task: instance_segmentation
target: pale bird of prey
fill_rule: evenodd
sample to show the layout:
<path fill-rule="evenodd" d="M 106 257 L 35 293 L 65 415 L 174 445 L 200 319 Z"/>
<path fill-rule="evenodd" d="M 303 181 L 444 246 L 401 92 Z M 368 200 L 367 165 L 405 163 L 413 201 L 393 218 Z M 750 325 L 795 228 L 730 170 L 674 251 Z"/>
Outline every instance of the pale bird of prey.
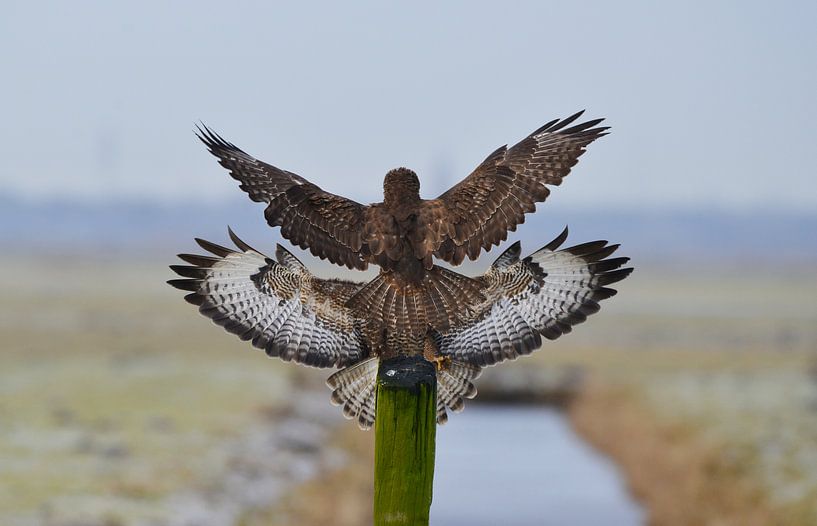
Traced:
<path fill-rule="evenodd" d="M 494 151 L 465 179 L 435 199 L 421 199 L 418 175 L 405 167 L 392 170 L 385 175 L 383 202 L 367 205 L 325 191 L 298 175 L 256 159 L 207 128 L 199 129 L 199 137 L 253 201 L 266 203 L 265 216 L 270 226 L 280 226 L 282 236 L 294 244 L 336 264 L 362 270 L 372 263 L 381 267 L 378 278 L 349 298 L 346 305 L 388 334 L 423 337 L 429 329 L 445 334 L 468 319 L 470 308 L 485 301 L 480 283 L 435 265 L 434 256 L 457 266 L 467 256 L 473 260 L 484 250 L 500 244 L 549 193 L 548 185 L 559 185 L 591 142 L 606 134 L 607 127 L 599 126 L 602 118 L 575 124 L 582 111 L 565 119 L 548 122 L 512 147 L 503 146 Z M 372 301 L 378 301 L 378 309 L 372 309 Z"/>
<path fill-rule="evenodd" d="M 611 256 L 619 246 L 597 241 L 560 249 L 568 234 L 566 229 L 558 238 L 522 260 L 519 241 L 511 245 L 482 276 L 471 279 L 451 272 L 453 281 L 469 280 L 480 298 L 444 333 L 428 325 L 421 334 L 403 323 L 391 330 L 383 330 L 377 314 L 388 311 L 392 296 L 380 293 L 380 289 L 368 284 L 314 277 L 302 263 L 279 244 L 275 259 L 265 256 L 229 232 L 236 250 L 196 239 L 209 255 L 180 254 L 180 258 L 189 264 L 170 267 L 184 278 L 168 281 L 173 286 L 190 292 L 184 299 L 198 307 L 200 312 L 268 355 L 316 367 L 342 368 L 328 378 L 334 404 L 342 405 L 345 416 L 356 419 L 361 428 L 370 428 L 375 420 L 375 383 L 379 361 L 400 354 L 421 354 L 437 365 L 437 421 L 443 424 L 447 419 L 447 410 L 460 411 L 465 399 L 476 395 L 473 381 L 484 367 L 529 354 L 541 346 L 543 338 L 554 340 L 600 309 L 599 302 L 617 293 L 608 286 L 625 278 L 633 269 L 623 267 L 629 258 Z M 349 306 L 353 297 L 369 308 L 367 314 Z"/>

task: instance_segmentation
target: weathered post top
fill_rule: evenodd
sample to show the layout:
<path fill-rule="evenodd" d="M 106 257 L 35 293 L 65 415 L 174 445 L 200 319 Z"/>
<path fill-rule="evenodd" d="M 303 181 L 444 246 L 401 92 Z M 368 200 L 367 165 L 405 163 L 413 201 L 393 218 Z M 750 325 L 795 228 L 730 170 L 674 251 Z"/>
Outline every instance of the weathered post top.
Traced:
<path fill-rule="evenodd" d="M 381 361 L 378 372 L 378 383 L 391 388 L 406 388 L 416 392 L 421 384 L 428 384 L 436 387 L 436 371 L 433 364 L 420 355 L 399 356 Z"/>

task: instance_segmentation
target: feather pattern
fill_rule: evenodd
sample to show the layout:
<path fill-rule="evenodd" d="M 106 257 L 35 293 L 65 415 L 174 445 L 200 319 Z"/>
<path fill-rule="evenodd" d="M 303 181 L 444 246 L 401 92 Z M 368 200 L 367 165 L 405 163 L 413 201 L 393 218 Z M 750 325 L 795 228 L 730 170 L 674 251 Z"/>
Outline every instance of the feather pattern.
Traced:
<path fill-rule="evenodd" d="M 444 212 L 455 231 L 455 235 L 440 239 L 436 252 L 437 256 L 454 264 L 460 264 L 466 255 L 472 260 L 478 257 L 482 249 L 488 250 L 506 239 L 508 231 L 514 231 L 518 224 L 524 223 L 524 214 L 535 211 L 535 203 L 545 201 L 550 192 L 545 185 L 560 185 L 590 143 L 607 134 L 608 127 L 598 126 L 604 119 L 595 119 L 571 126 L 584 112 L 579 112 L 567 118 L 549 122 L 512 147 L 503 146 L 492 153 L 466 178 L 438 198 L 444 205 Z M 434 214 L 424 209 L 423 222 L 427 222 L 441 213 Z"/>
<path fill-rule="evenodd" d="M 608 286 L 625 278 L 633 269 L 624 267 L 629 258 L 611 257 L 618 247 L 599 240 L 562 249 L 568 229 L 543 248 L 520 260 L 521 247 L 517 241 L 501 254 L 485 274 L 474 279 L 434 266 L 419 285 L 407 284 L 392 273 L 383 273 L 367 284 L 317 278 L 292 254 L 279 245 L 274 260 L 262 254 L 228 231 L 237 250 L 200 239 L 196 241 L 209 255 L 180 254 L 180 258 L 189 264 L 170 266 L 182 278 L 168 281 L 172 286 L 190 292 L 185 298 L 216 323 L 271 355 L 311 366 L 344 368 L 329 378 L 333 403 L 341 405 L 345 416 L 355 419 L 361 428 L 370 428 L 375 421 L 376 379 L 379 360 L 398 354 L 422 354 L 437 367 L 437 421 L 444 424 L 450 411 L 461 411 L 465 400 L 477 395 L 473 383 L 483 367 L 516 358 L 539 348 L 543 338 L 554 339 L 599 310 L 599 302 L 616 293 Z"/>
<path fill-rule="evenodd" d="M 294 256 L 279 246 L 276 261 L 251 248 L 230 231 L 230 235 L 239 250 L 229 249 L 204 240 L 196 240 L 200 246 L 215 256 L 179 255 L 193 266 L 172 265 L 171 269 L 184 278 L 168 281 L 173 287 L 193 292 L 185 298 L 199 307 L 200 312 L 243 340 L 251 340 L 254 346 L 264 350 L 269 356 L 317 367 L 340 367 L 359 361 L 368 355 L 369 351 L 361 333 L 360 324 L 345 305 L 345 301 L 359 288 L 360 284 L 338 280 L 322 280 L 312 276 Z"/>
<path fill-rule="evenodd" d="M 376 385 L 378 369 L 380 361 L 378 357 L 373 357 L 340 370 L 329 377 L 326 382 L 332 390 L 332 404 L 343 407 L 343 413 L 346 418 L 356 420 L 360 429 L 369 429 L 374 425 L 376 411 Z M 436 417 L 438 425 L 448 421 L 447 410 L 458 412 L 464 408 L 464 399 L 476 397 L 477 391 L 472 382 L 480 375 L 482 369 L 471 364 L 456 362 L 452 362 L 437 369 L 437 384 Z"/>
<path fill-rule="evenodd" d="M 334 405 L 342 406 L 344 416 L 349 419 L 356 419 L 360 429 L 370 429 L 375 422 L 376 380 L 379 363 L 379 358 L 373 357 L 336 372 L 327 379 L 326 384 L 333 390 L 331 400 Z"/>
<path fill-rule="evenodd" d="M 395 333 L 406 333 L 425 334 L 429 327 L 441 332 L 447 332 L 452 326 L 464 323 L 471 313 L 470 306 L 484 302 L 480 283 L 470 278 L 444 268 L 435 266 L 429 271 L 425 272 L 420 284 L 406 283 L 393 273 L 382 273 L 369 283 L 365 285 L 347 301 L 347 305 L 362 319 L 366 319 L 368 323 Z"/>
<path fill-rule="evenodd" d="M 466 258 L 476 259 L 480 253 L 503 241 L 549 193 L 547 185 L 559 185 L 591 142 L 606 134 L 607 127 L 599 126 L 601 118 L 576 124 L 581 112 L 564 119 L 550 121 L 514 146 L 497 148 L 466 178 L 436 199 L 421 200 L 418 175 L 406 168 L 397 168 L 385 174 L 383 202 L 366 206 L 323 190 L 296 174 L 259 161 L 205 126 L 198 128 L 198 137 L 254 201 L 266 203 L 265 217 L 269 225 L 281 228 L 281 236 L 316 256 L 350 268 L 364 270 L 371 262 L 381 267 L 380 281 L 371 282 L 348 305 L 384 330 L 422 334 L 430 327 L 445 334 L 453 325 L 462 325 L 471 314 L 468 305 L 485 300 L 472 281 L 434 266 L 434 256 L 458 265 Z M 308 354 L 309 341 L 325 337 L 300 323 L 303 319 L 292 313 L 280 325 L 270 324 L 277 332 L 275 338 L 266 338 L 274 350 L 286 345 L 282 359 L 297 359 Z M 495 329 L 506 332 L 519 324 L 511 312 L 499 312 Z M 258 301 L 249 307 L 255 317 L 264 304 Z M 506 357 L 513 351 L 502 345 L 497 352 Z M 232 330 L 238 331 L 239 322 L 227 321 Z M 491 337 L 505 342 L 501 333 Z M 200 301 L 197 296 L 188 296 L 189 301 Z M 289 341 L 297 341 L 299 347 L 291 347 Z M 230 257 L 218 251 L 217 257 Z"/>
<path fill-rule="evenodd" d="M 465 257 L 476 259 L 481 252 L 507 239 L 507 233 L 523 223 L 525 214 L 535 211 L 535 203 L 544 201 L 549 195 L 548 185 L 559 185 L 591 142 L 606 134 L 607 127 L 599 126 L 602 118 L 575 124 L 583 111 L 564 119 L 549 122 L 512 147 L 503 146 L 492 153 L 466 178 L 436 199 L 424 200 L 419 197 L 419 180 L 412 170 L 400 168 L 388 172 L 384 185 L 384 201 L 367 206 L 323 190 L 300 176 L 256 159 L 205 126 L 198 127 L 198 137 L 253 201 L 266 203 L 265 218 L 272 227 L 279 226 L 283 237 L 316 256 L 353 269 L 365 270 L 369 263 L 375 263 L 387 271 L 401 268 L 400 262 L 416 258 L 427 271 L 433 268 L 433 255 L 455 264 L 461 263 Z"/>
<path fill-rule="evenodd" d="M 310 250 L 313 255 L 353 269 L 365 270 L 368 265 L 364 258 L 367 254 L 367 248 L 363 246 L 362 236 L 364 217 L 364 206 L 349 199 L 329 193 L 296 174 L 259 161 L 205 126 L 198 128 L 197 135 L 209 150 L 240 184 L 240 188 L 246 192 L 253 201 L 267 203 L 265 217 L 270 226 L 280 226 L 282 236 L 302 248 Z"/>
<path fill-rule="evenodd" d="M 566 229 L 554 241 L 520 261 L 518 257 L 520 250 L 517 242 L 497 260 L 481 279 L 486 299 L 472 320 L 437 338 L 440 354 L 456 360 L 483 367 L 528 354 L 540 347 L 543 337 L 551 340 L 571 331 L 572 327 L 600 309 L 599 302 L 614 295 L 616 291 L 606 286 L 622 280 L 632 272 L 632 268 L 622 268 L 630 259 L 623 257 L 606 259 L 617 249 L 619 245 L 608 245 L 606 241 L 598 241 L 558 250 L 568 235 Z"/>
<path fill-rule="evenodd" d="M 437 370 L 437 398 L 436 402 L 437 422 L 442 425 L 448 421 L 447 408 L 456 413 L 462 411 L 464 407 L 464 399 L 473 399 L 478 392 L 472 381 L 479 377 L 481 373 L 481 368 L 472 364 L 456 361 L 452 361 Z"/>

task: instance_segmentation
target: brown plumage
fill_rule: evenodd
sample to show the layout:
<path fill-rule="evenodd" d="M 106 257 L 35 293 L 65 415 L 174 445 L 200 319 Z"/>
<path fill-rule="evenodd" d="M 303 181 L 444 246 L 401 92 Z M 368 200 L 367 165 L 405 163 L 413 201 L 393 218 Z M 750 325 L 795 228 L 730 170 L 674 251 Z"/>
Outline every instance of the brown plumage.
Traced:
<path fill-rule="evenodd" d="M 271 226 L 280 226 L 282 236 L 319 257 L 350 268 L 364 270 L 371 262 L 381 267 L 381 281 L 363 289 L 367 299 L 352 298 L 349 305 L 372 312 L 372 302 L 377 301 L 373 322 L 400 331 L 410 329 L 416 334 L 426 333 L 428 326 L 444 334 L 459 322 L 458 317 L 472 305 L 484 300 L 477 285 L 464 277 L 452 278 L 451 273 L 433 265 L 434 256 L 456 265 L 467 257 L 476 260 L 483 248 L 487 250 L 503 241 L 549 193 L 547 185 L 559 185 L 589 144 L 606 133 L 607 128 L 598 126 L 602 118 L 572 125 L 581 116 L 581 112 L 565 119 L 548 122 L 513 147 L 503 146 L 492 153 L 464 180 L 435 199 L 425 200 L 420 197 L 418 175 L 406 168 L 397 168 L 387 173 L 384 182 L 384 201 L 367 206 L 325 191 L 296 174 L 259 161 L 207 128 L 201 129 L 199 137 L 254 201 L 268 203 L 264 215 Z"/>

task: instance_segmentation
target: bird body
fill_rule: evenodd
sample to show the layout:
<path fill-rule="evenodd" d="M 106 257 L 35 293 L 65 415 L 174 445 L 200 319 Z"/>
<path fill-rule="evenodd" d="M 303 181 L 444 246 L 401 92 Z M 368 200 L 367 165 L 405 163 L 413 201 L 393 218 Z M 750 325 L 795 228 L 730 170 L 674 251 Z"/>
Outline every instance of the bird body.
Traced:
<path fill-rule="evenodd" d="M 281 236 L 318 257 L 360 271 L 375 263 L 381 270 L 369 283 L 315 278 L 299 260 L 279 244 L 275 258 L 267 257 L 228 232 L 238 250 L 197 239 L 198 244 L 212 255 L 180 255 L 190 266 L 175 265 L 171 268 L 185 279 L 170 280 L 172 286 L 191 292 L 185 298 L 216 323 L 273 356 L 313 366 L 340 368 L 326 381 L 333 390 L 332 399 L 364 428 L 371 427 L 375 417 L 375 382 L 379 361 L 399 355 L 420 355 L 437 366 L 437 421 L 445 422 L 448 410 L 462 410 L 464 400 L 477 394 L 472 382 L 484 367 L 534 352 L 544 339 L 555 339 L 599 309 L 598 302 L 616 293 L 605 286 L 625 278 L 633 269 L 621 268 L 628 258 L 608 258 L 618 247 L 601 240 L 560 250 L 568 231 L 523 260 L 518 242 L 511 245 L 482 276 L 469 277 L 435 264 L 435 258 L 457 265 L 502 242 L 549 193 L 548 185 L 559 185 L 589 144 L 606 133 L 600 119 L 573 124 L 582 113 L 549 122 L 512 147 L 503 146 L 494 151 L 465 179 L 435 199 L 421 199 L 418 175 L 404 167 L 387 172 L 383 185 L 383 202 L 366 205 L 327 192 L 298 175 L 257 160 L 205 127 L 198 136 L 252 200 L 266 203 L 265 217 L 269 225 L 281 227 Z"/>
<path fill-rule="evenodd" d="M 414 334 L 424 334 L 429 327 L 445 334 L 472 303 L 484 300 L 477 286 L 464 277 L 455 277 L 434 264 L 434 256 L 457 266 L 467 257 L 474 260 L 480 253 L 503 241 L 549 193 L 547 185 L 559 185 L 589 144 L 606 133 L 607 128 L 598 126 L 602 118 L 570 126 L 581 116 L 581 111 L 565 119 L 549 122 L 512 147 L 503 146 L 491 153 L 468 177 L 435 199 L 425 200 L 420 197 L 420 183 L 416 174 L 405 167 L 388 171 L 384 180 L 384 201 L 364 206 L 352 200 L 325 191 L 300 176 L 256 159 L 207 128 L 200 129 L 199 137 L 252 200 L 267 203 L 265 217 L 270 226 L 280 226 L 282 236 L 316 256 L 353 269 L 365 270 L 370 263 L 380 266 L 380 280 L 362 291 L 367 301 L 352 297 L 349 305 L 369 314 L 369 323 L 394 332 L 405 331 L 407 323 Z M 378 301 L 378 308 L 372 308 L 371 301 Z"/>

